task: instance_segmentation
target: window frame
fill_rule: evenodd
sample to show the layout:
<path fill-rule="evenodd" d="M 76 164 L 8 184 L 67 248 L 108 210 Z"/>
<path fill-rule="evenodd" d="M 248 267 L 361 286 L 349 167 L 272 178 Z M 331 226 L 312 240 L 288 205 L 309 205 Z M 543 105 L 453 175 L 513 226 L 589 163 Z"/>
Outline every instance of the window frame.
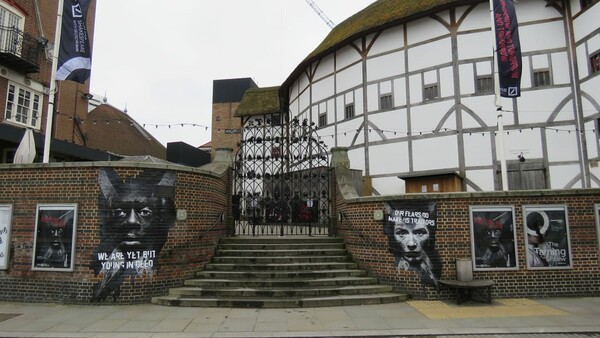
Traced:
<path fill-rule="evenodd" d="M 349 103 L 351 104 L 346 104 L 344 110 L 344 119 L 346 120 L 351 119 L 355 117 L 355 107 L 354 103 Z"/>
<path fill-rule="evenodd" d="M 323 112 L 318 115 L 318 127 L 321 128 L 326 127 L 328 123 L 327 118 L 327 112 Z"/>
<path fill-rule="evenodd" d="M 38 130 L 40 129 L 43 112 L 44 99 L 44 95 L 41 93 L 25 86 L 9 81 L 6 92 L 6 103 L 4 107 L 4 121 L 13 124 Z M 21 97 L 21 91 L 30 96 Z M 20 108 L 26 108 L 27 112 L 20 111 Z M 11 93 L 11 87 L 15 89 Z M 23 104 L 27 101 L 27 107 Z M 18 116 L 22 119 L 19 122 Z M 33 108 L 37 104 L 37 109 Z M 13 96 L 11 100 L 11 95 Z"/>
<path fill-rule="evenodd" d="M 379 106 L 380 110 L 389 110 L 394 108 L 393 96 L 391 93 L 388 93 L 380 95 L 379 100 Z"/>
<path fill-rule="evenodd" d="M 425 84 L 423 87 L 423 101 L 430 101 L 435 100 L 440 98 L 439 83 L 433 83 L 429 84 Z M 434 93 L 431 96 L 430 93 Z"/>
<path fill-rule="evenodd" d="M 553 84 L 552 75 L 549 68 L 544 68 L 542 69 L 534 69 L 532 72 L 532 88 L 542 88 L 551 86 Z M 542 75 L 540 74 L 544 74 L 544 80 L 545 82 L 547 79 L 547 83 L 540 83 L 540 79 L 535 75 Z M 548 74 L 546 78 L 545 74 Z"/>
<path fill-rule="evenodd" d="M 488 74 L 489 75 L 481 75 L 476 77 L 475 82 L 475 92 L 478 94 L 489 94 L 494 92 L 494 79 L 492 75 Z M 489 88 L 483 85 L 484 81 L 487 84 L 489 84 Z"/>
<path fill-rule="evenodd" d="M 599 74 L 600 72 L 600 50 L 596 51 L 596 52 L 591 54 L 589 58 L 590 64 L 590 75 Z"/>

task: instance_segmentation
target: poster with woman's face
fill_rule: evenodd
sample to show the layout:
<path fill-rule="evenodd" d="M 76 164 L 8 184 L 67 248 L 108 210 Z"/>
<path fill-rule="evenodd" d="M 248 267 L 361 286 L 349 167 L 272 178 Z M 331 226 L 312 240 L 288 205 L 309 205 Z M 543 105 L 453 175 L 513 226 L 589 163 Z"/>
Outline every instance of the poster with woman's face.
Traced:
<path fill-rule="evenodd" d="M 527 250 L 527 267 L 530 269 L 542 269 L 571 268 L 571 258 L 567 211 L 566 206 L 559 205 L 555 206 L 524 206 L 524 226 Z"/>
<path fill-rule="evenodd" d="M 8 268 L 9 261 L 10 245 L 11 222 L 12 216 L 12 205 L 0 205 L 0 270 L 4 270 Z"/>
<path fill-rule="evenodd" d="M 38 205 L 36 219 L 34 245 L 34 252 L 32 266 L 32 270 L 65 271 L 72 271 L 74 262 L 75 234 L 75 229 L 77 212 L 77 208 L 76 204 L 45 204 Z"/>
<path fill-rule="evenodd" d="M 514 270 L 518 268 L 517 264 L 516 249 L 516 235 L 514 223 L 514 214 L 513 207 L 509 206 L 478 206 L 470 208 L 471 221 L 472 253 L 474 270 Z"/>

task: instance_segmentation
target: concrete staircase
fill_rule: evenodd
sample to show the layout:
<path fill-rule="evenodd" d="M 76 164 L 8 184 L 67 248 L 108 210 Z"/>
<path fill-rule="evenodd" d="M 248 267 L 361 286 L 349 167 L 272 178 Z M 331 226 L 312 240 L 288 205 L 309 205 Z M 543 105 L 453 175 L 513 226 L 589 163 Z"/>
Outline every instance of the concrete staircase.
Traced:
<path fill-rule="evenodd" d="M 204 270 L 197 273 L 195 278 L 186 281 L 184 287 L 172 288 L 167 296 L 153 297 L 152 303 L 161 305 L 205 307 L 280 308 L 336 306 L 390 303 L 404 301 L 408 295 L 393 293 L 391 286 L 379 285 L 377 279 L 369 276 L 352 261 L 341 238 L 331 237 L 237 237 L 222 239 L 211 263 L 207 264 Z"/>

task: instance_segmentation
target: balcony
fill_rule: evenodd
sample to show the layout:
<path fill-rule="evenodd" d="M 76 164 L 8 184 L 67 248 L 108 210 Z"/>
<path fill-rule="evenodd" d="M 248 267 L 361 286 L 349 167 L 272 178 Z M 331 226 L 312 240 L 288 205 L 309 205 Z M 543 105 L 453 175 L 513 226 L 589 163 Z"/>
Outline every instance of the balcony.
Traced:
<path fill-rule="evenodd" d="M 4 65 L 18 72 L 26 74 L 39 72 L 39 54 L 43 47 L 39 40 L 28 34 L 16 28 L 0 26 L 0 64 Z"/>

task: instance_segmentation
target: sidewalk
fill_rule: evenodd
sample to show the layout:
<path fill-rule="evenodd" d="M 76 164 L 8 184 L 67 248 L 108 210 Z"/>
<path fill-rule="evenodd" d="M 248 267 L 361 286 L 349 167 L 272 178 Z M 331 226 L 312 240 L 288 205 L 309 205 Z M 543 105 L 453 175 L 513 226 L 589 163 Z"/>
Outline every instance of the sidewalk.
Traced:
<path fill-rule="evenodd" d="M 492 304 L 466 303 L 457 305 L 451 301 L 413 301 L 391 304 L 321 308 L 267 309 L 195 308 L 168 307 L 148 304 L 144 305 L 111 305 L 101 306 L 42 304 L 0 303 L 0 336 L 5 337 L 214 337 L 315 337 L 342 336 L 404 336 L 425 335 L 429 336 L 481 334 L 496 334 L 502 336 L 520 333 L 578 333 L 585 337 L 600 337 L 600 298 L 580 298 L 520 299 L 495 299 Z"/>

